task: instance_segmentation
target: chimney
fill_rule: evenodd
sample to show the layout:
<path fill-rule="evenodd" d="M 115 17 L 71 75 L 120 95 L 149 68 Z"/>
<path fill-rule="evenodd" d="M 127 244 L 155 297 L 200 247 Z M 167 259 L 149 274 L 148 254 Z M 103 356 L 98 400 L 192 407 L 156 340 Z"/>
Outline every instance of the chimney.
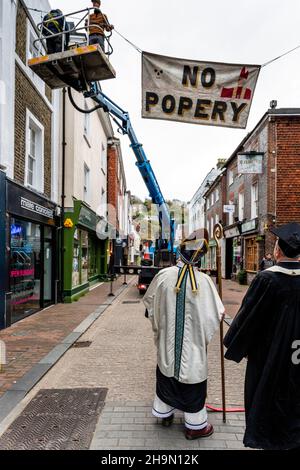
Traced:
<path fill-rule="evenodd" d="M 220 157 L 217 161 L 217 166 L 216 164 L 217 169 L 221 169 L 224 164 L 226 163 L 227 159 L 221 158 Z"/>

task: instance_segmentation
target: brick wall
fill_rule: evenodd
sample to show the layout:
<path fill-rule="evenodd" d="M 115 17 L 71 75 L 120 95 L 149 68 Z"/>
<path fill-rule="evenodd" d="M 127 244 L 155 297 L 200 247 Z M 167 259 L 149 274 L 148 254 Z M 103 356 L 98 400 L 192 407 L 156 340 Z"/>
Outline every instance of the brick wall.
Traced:
<path fill-rule="evenodd" d="M 276 119 L 277 151 L 277 178 L 276 221 L 278 225 L 294 221 L 300 222 L 300 117 L 293 117 L 283 118 L 281 117 Z"/>
<path fill-rule="evenodd" d="M 28 109 L 44 127 L 44 192 L 47 197 L 51 198 L 51 119 L 52 113 L 31 82 L 16 63 L 15 92 L 15 156 L 14 177 L 17 182 L 24 184 L 25 172 L 26 134 L 26 110 Z M 26 63 L 26 44 L 27 34 L 26 25 L 27 27 L 26 15 L 19 3 L 17 18 L 16 47 L 16 51 L 22 61 Z"/>
<path fill-rule="evenodd" d="M 108 221 L 112 224 L 116 226 L 117 230 L 119 230 L 118 211 L 118 200 L 119 188 L 117 175 L 118 167 L 118 154 L 117 149 L 115 145 L 109 145 L 108 148 L 107 173 L 107 201 L 109 205 L 115 207 L 115 214 L 109 207 L 108 214 Z"/>

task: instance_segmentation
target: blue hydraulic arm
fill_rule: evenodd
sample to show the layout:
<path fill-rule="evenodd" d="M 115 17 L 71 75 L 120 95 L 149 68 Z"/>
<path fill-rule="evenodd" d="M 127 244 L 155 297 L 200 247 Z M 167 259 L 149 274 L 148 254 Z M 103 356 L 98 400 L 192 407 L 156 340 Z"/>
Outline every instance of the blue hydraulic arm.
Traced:
<path fill-rule="evenodd" d="M 135 155 L 137 160 L 136 164 L 142 176 L 154 204 L 158 205 L 160 223 L 162 227 L 162 238 L 170 238 L 171 246 L 173 245 L 174 237 L 174 221 L 171 221 L 168 207 L 165 201 L 149 160 L 147 158 L 142 145 L 138 140 L 132 127 L 129 114 L 123 110 L 100 90 L 98 84 L 94 83 L 91 91 L 85 93 L 85 98 L 92 98 L 97 104 L 101 108 L 112 115 L 114 120 L 123 134 L 127 134 L 131 143 L 131 147 Z M 165 232 L 166 228 L 170 234 L 168 237 Z"/>

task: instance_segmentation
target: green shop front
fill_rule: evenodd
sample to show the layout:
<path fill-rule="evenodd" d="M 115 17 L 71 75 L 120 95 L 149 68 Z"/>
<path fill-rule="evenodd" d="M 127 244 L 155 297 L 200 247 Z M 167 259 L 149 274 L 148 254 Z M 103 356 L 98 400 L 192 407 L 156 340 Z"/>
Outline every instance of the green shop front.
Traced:
<path fill-rule="evenodd" d="M 70 303 L 77 300 L 88 292 L 91 286 L 101 281 L 106 277 L 107 271 L 108 240 L 103 233 L 99 233 L 99 226 L 102 219 L 94 212 L 82 201 L 74 201 L 74 211 L 65 212 L 64 233 L 64 301 Z"/>

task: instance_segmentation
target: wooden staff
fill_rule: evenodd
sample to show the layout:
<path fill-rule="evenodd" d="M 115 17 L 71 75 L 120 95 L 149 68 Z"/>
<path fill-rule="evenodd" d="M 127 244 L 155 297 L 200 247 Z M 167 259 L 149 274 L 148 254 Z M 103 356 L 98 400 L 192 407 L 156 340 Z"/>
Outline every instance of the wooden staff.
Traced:
<path fill-rule="evenodd" d="M 217 269 L 218 289 L 220 298 L 222 301 L 222 269 L 221 252 L 221 248 L 220 244 L 223 237 L 223 229 L 222 225 L 218 223 L 214 227 L 214 238 L 217 244 Z M 221 365 L 221 370 L 222 392 L 222 402 L 223 418 L 223 422 L 226 423 L 226 398 L 225 375 L 224 349 L 223 339 L 224 337 L 224 322 L 223 317 L 220 324 L 220 343 Z"/>

